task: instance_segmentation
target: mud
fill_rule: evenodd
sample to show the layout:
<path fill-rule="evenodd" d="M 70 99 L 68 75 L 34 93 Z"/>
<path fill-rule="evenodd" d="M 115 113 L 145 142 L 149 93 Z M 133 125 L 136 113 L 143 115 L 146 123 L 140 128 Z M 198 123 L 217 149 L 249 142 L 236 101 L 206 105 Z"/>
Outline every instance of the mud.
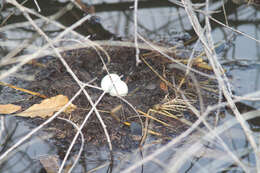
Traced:
<path fill-rule="evenodd" d="M 63 52 L 62 56 L 75 74 L 82 82 L 88 82 L 95 79 L 91 84 L 96 86 L 100 86 L 100 81 L 107 73 L 101 60 L 100 55 L 107 64 L 107 68 L 110 73 L 115 73 L 123 76 L 122 80 L 126 82 L 129 88 L 129 93 L 125 98 L 135 109 L 146 113 L 151 109 L 159 111 L 163 111 L 163 105 L 167 102 L 176 98 L 182 98 L 180 93 L 176 92 L 176 88 L 168 86 L 143 62 L 136 67 L 135 56 L 135 49 L 123 47 L 103 47 L 111 57 L 109 64 L 104 52 L 89 48 Z M 139 136 L 142 132 L 138 131 L 138 125 L 140 126 L 140 119 L 132 108 L 123 101 L 116 97 L 106 94 L 97 107 L 108 129 L 113 145 L 120 149 L 129 150 L 134 147 L 137 147 L 140 141 L 136 137 L 136 128 Z M 53 57 L 43 63 L 47 66 L 37 74 L 37 80 L 30 84 L 30 89 L 50 97 L 60 94 L 66 95 L 70 98 L 79 90 L 79 86 L 67 71 L 58 58 Z M 163 139 L 166 141 L 186 130 L 190 126 L 178 120 L 154 112 L 148 114 L 168 124 L 168 126 L 163 125 L 155 121 L 149 120 L 149 128 L 156 132 L 154 137 Z M 170 67 L 167 59 L 159 55 L 144 58 L 154 70 L 170 83 L 174 83 L 177 87 L 185 74 L 183 70 Z M 69 124 L 61 120 L 57 119 L 46 127 L 46 131 L 54 132 L 55 135 L 54 140 L 56 144 L 65 146 L 71 142 L 76 132 L 76 130 Z M 83 132 L 85 137 L 86 143 L 92 143 L 96 145 L 102 145 L 106 144 L 106 139 L 101 125 L 95 114 L 92 114 L 84 127 Z M 79 108 L 70 114 L 61 113 L 61 117 L 67 118 L 79 125 L 81 124 L 91 107 L 89 102 L 83 93 L 73 102 Z M 194 82 L 189 75 L 180 89 L 187 99 L 192 100 L 192 104 L 199 109 L 198 92 L 195 87 Z M 196 117 L 192 112 L 185 108 L 176 108 L 176 110 L 166 110 L 172 114 L 190 121 L 191 123 L 195 121 Z M 217 100 L 212 98 L 216 93 L 201 88 L 200 91 L 205 105 L 214 104 Z M 100 90 L 86 87 L 86 90 L 94 103 L 102 93 Z M 215 81 L 199 75 L 194 75 L 199 83 L 213 84 L 211 89 L 216 89 L 216 85 Z M 122 107 L 111 115 L 111 111 L 120 105 Z M 40 124 L 43 120 L 36 118 L 33 123 Z M 134 124 L 134 126 L 127 126 L 122 122 L 128 122 Z M 40 99 L 38 98 L 33 98 L 32 103 Z M 145 117 L 140 114 L 143 122 L 145 122 Z M 141 50 L 141 55 L 149 51 Z M 212 72 L 201 69 L 197 69 L 208 73 Z M 112 115 L 117 116 L 120 122 L 115 119 Z M 185 106 L 185 104 L 180 105 Z"/>

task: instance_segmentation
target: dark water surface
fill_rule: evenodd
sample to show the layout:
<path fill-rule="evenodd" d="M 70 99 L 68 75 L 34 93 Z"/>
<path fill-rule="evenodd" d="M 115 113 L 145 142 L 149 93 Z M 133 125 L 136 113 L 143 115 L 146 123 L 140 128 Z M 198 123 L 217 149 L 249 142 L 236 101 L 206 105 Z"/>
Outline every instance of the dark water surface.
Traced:
<path fill-rule="evenodd" d="M 212 22 L 212 33 L 215 43 L 223 41 L 222 50 L 219 50 L 219 60 L 227 71 L 227 75 L 232 85 L 232 89 L 235 95 L 240 96 L 260 91 L 260 46 L 259 42 L 260 28 L 259 30 L 260 18 L 259 8 L 244 4 L 238 5 L 228 1 L 225 6 L 229 26 L 251 36 L 259 41 L 256 41 L 239 34 L 232 40 L 228 40 L 234 33 L 230 30 Z M 164 0 L 158 1 L 154 0 L 140 1 L 138 15 L 138 32 L 143 36 L 153 41 L 160 41 L 172 44 L 182 44 L 184 40 L 188 39 L 194 36 L 194 32 L 185 13 L 184 9 L 173 3 Z M 93 1 L 93 6 L 88 6 L 87 11 L 92 13 L 95 8 L 95 12 L 90 20 L 76 29 L 81 34 L 87 36 L 94 40 L 106 40 L 110 39 L 119 40 L 133 40 L 134 31 L 133 8 L 133 2 L 123 1 L 103 1 Z M 10 154 L 6 161 L 0 163 L 0 172 L 14 173 L 23 172 L 30 173 L 45 172 L 39 161 L 39 157 L 47 155 L 65 155 L 60 153 L 62 149 L 58 148 L 48 139 L 52 133 L 39 132 L 29 141 Z M 216 145 L 210 145 L 212 155 L 202 155 L 191 158 L 181 168 L 179 172 L 242 172 L 242 169 L 237 167 L 235 163 L 229 160 L 225 160 L 225 152 L 217 142 Z M 220 135 L 230 150 L 236 153 L 239 158 L 253 169 L 255 165 L 255 160 L 251 147 L 246 139 L 243 131 L 239 125 L 236 125 L 231 128 Z M 1 131 L 0 148 L 0 155 L 8 149 L 32 129 L 32 125 L 20 118 L 16 118 L 13 116 L 1 116 L 3 122 L 5 122 L 5 130 Z M 74 172 L 86 172 L 90 170 L 94 172 L 107 172 L 108 168 L 110 156 L 107 147 L 99 147 L 88 144 L 84 153 L 85 160 L 79 163 Z M 33 28 L 28 24 L 14 29 L 0 29 L 0 60 L 12 50 L 23 44 L 25 39 L 30 38 L 35 32 Z M 173 153 L 180 154 L 177 146 L 166 152 L 160 154 L 154 162 L 147 163 L 143 168 L 143 172 L 164 172 L 165 170 L 171 172 L 169 165 L 174 163 L 171 157 Z M 140 160 L 140 152 L 134 150 L 131 152 L 127 151 L 118 151 L 114 153 L 115 161 L 113 171 L 120 172 Z M 0 103 L 5 104 L 14 102 L 28 96 L 22 93 L 9 88 L 0 86 Z M 41 8 L 43 16 L 50 16 L 69 3 L 66 1 L 41 1 L 39 4 Z M 86 14 L 75 7 L 56 21 L 68 27 Z M 2 80 L 21 87 L 27 83 L 22 81 L 30 80 L 30 73 L 28 69 L 24 68 L 19 75 L 11 76 Z M 2 27 L 2 28 L 26 21 L 17 9 L 16 12 Z M 259 109 L 260 101 L 247 101 L 240 104 L 239 108 L 248 110 Z M 0 18 L 5 19 L 15 8 L 7 3 L 0 14 Z M 58 34 L 60 30 L 54 26 L 47 26 L 45 31 L 50 37 Z M 221 118 L 220 123 L 221 124 L 234 118 L 227 109 L 225 115 Z M 46 42 L 40 36 L 32 40 L 33 44 L 39 47 Z M 212 10 L 222 10 L 222 6 L 220 1 L 213 1 L 211 5 Z M 255 131 L 254 137 L 259 138 L 257 119 L 249 126 Z M 225 19 L 222 12 L 213 14 L 213 17 L 225 24 Z M 27 1 L 24 6 L 37 10 L 33 1 Z M 26 49 L 18 53 L 22 55 L 34 51 L 32 46 L 30 50 Z M 146 152 L 149 153 L 162 145 L 157 145 Z M 7 70 L 9 67 L 1 65 L 0 70 Z M 214 155 L 214 151 L 221 151 L 219 155 Z M 201 45 L 196 48 L 199 51 L 203 50 Z M 133 172 L 142 172 L 140 167 Z M 203 21 L 203 15 L 199 14 L 199 18 Z M 45 25 L 40 21 L 39 22 L 40 27 Z M 95 171 L 92 169 L 102 166 Z M 184 145 L 181 149 L 188 147 Z M 4 124 L 0 124 L 1 129 Z"/>

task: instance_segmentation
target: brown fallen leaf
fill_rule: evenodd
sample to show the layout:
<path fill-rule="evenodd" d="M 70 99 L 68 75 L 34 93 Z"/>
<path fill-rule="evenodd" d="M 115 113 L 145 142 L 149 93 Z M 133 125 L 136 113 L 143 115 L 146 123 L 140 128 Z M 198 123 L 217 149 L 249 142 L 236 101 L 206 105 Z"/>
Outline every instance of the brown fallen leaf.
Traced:
<path fill-rule="evenodd" d="M 166 82 L 161 81 L 160 83 L 160 87 L 163 91 L 167 92 L 168 90 L 168 88 L 166 84 L 164 83 Z"/>
<path fill-rule="evenodd" d="M 51 117 L 54 113 L 55 112 L 59 111 L 64 105 L 68 103 L 69 100 L 67 96 L 62 95 L 58 95 L 44 100 L 39 104 L 35 104 L 24 111 L 20 113 L 16 114 L 17 116 L 28 117 L 34 118 L 35 117 L 39 117 L 44 118 Z M 77 108 L 75 105 L 71 104 L 64 111 L 65 113 L 69 113 L 73 111 Z"/>
<path fill-rule="evenodd" d="M 46 172 L 49 173 L 57 173 L 59 169 L 59 159 L 57 155 L 45 155 L 47 156 L 43 156 L 39 157 L 39 159 L 41 163 L 45 169 Z"/>
<path fill-rule="evenodd" d="M 16 105 L 12 104 L 8 104 L 4 105 L 0 105 L 0 114 L 11 114 L 15 112 L 16 112 L 21 109 L 21 106 Z"/>

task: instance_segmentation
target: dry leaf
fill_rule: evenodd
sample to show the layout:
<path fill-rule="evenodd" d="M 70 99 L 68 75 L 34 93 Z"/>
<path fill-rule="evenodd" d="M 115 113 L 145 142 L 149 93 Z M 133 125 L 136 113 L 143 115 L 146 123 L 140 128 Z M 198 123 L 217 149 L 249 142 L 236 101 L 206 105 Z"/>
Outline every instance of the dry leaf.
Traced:
<path fill-rule="evenodd" d="M 68 103 L 69 100 L 67 96 L 59 95 L 44 100 L 39 104 L 35 104 L 26 110 L 20 113 L 16 114 L 17 116 L 28 117 L 34 118 L 35 117 L 39 117 L 44 118 L 52 116 L 54 112 L 59 111 L 64 105 Z M 76 106 L 72 104 L 67 107 L 67 109 L 63 112 L 69 113 L 75 110 L 76 108 Z"/>
<path fill-rule="evenodd" d="M 213 70 L 213 69 L 210 65 L 205 62 L 201 62 L 201 63 L 196 64 L 197 66 L 203 69 L 209 70 Z"/>
<path fill-rule="evenodd" d="M 11 104 L 7 104 L 5 105 L 0 105 L 0 114 L 12 114 L 12 113 L 16 112 L 21 109 L 21 106 Z"/>
<path fill-rule="evenodd" d="M 166 82 L 161 81 L 160 83 L 160 87 L 163 91 L 167 92 L 168 90 L 168 88 L 166 84 L 164 83 Z"/>
<path fill-rule="evenodd" d="M 41 156 L 39 159 L 41 163 L 45 169 L 46 172 L 49 173 L 57 173 L 59 169 L 59 159 L 57 155 L 48 155 L 46 156 Z"/>

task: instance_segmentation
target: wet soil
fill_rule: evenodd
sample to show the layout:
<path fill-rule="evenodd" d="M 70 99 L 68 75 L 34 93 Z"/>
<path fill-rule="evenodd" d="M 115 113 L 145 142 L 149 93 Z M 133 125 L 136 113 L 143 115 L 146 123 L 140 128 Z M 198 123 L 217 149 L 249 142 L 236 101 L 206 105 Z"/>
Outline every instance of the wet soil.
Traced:
<path fill-rule="evenodd" d="M 196 116 L 185 107 L 185 103 L 181 102 L 174 102 L 176 98 L 182 99 L 181 93 L 196 107 L 200 110 L 199 103 L 199 94 L 194 84 L 194 80 L 188 75 L 180 89 L 183 92 L 177 92 L 175 86 L 168 85 L 159 78 L 144 62 L 136 66 L 135 55 L 135 49 L 127 47 L 103 47 L 111 58 L 109 63 L 104 53 L 91 48 L 80 49 L 63 52 L 62 55 L 71 69 L 80 80 L 86 83 L 95 79 L 91 84 L 96 86 L 100 86 L 100 81 L 107 73 L 102 62 L 100 57 L 102 56 L 110 73 L 115 73 L 123 76 L 122 80 L 126 82 L 129 88 L 129 94 L 124 97 L 135 109 L 146 113 L 168 124 L 168 126 L 162 124 L 155 121 L 149 120 L 149 128 L 156 132 L 154 136 L 160 138 L 167 140 L 181 133 L 189 127 L 187 124 L 168 116 L 153 112 L 149 112 L 149 110 L 166 111 L 172 115 L 178 115 L 177 117 L 185 119 L 192 123 L 196 120 Z M 128 150 L 137 147 L 140 141 L 135 138 L 136 134 L 141 135 L 140 115 L 143 122 L 145 121 L 145 117 L 141 114 L 137 115 L 135 111 L 130 106 L 120 99 L 106 94 L 97 107 L 106 125 L 111 138 L 112 144 L 117 148 Z M 53 58 L 44 59 L 46 67 L 38 73 L 35 81 L 30 84 L 30 89 L 50 97 L 55 95 L 62 94 L 72 98 L 76 92 L 80 89 L 76 82 L 67 71 L 64 66 L 58 58 L 52 57 Z M 158 54 L 154 56 L 144 58 L 150 66 L 167 81 L 178 86 L 185 75 L 185 71 L 171 67 L 169 61 Z M 76 131 L 71 125 L 61 120 L 57 119 L 46 127 L 46 131 L 54 132 L 55 135 L 54 140 L 57 145 L 66 147 L 72 140 Z M 86 143 L 92 143 L 96 145 L 102 145 L 106 144 L 106 140 L 102 126 L 94 113 L 93 113 L 85 125 L 83 131 Z M 82 92 L 73 103 L 77 105 L 77 109 L 70 114 L 63 113 L 59 116 L 69 119 L 75 123 L 80 125 L 91 108 L 91 106 L 85 95 Z M 198 86 L 205 105 L 217 103 L 217 99 L 213 99 L 216 93 L 211 91 L 216 90 L 216 85 L 215 81 L 199 75 L 195 74 L 195 78 L 201 85 Z M 86 87 L 86 89 L 94 103 L 103 92 L 97 89 Z M 38 118 L 31 121 L 36 124 L 43 123 L 43 119 Z M 31 103 L 39 102 L 40 98 L 36 98 L 30 99 Z M 165 105 L 176 107 L 175 110 L 169 110 Z M 115 108 L 120 106 L 122 108 L 111 114 Z M 141 55 L 148 52 L 147 50 L 141 50 Z M 196 69 L 208 73 L 212 72 L 202 69 Z M 133 124 L 129 126 L 122 122 L 128 122 Z M 209 85 L 210 83 L 211 87 L 202 87 L 202 85 Z M 120 121 L 116 120 L 115 115 Z"/>

